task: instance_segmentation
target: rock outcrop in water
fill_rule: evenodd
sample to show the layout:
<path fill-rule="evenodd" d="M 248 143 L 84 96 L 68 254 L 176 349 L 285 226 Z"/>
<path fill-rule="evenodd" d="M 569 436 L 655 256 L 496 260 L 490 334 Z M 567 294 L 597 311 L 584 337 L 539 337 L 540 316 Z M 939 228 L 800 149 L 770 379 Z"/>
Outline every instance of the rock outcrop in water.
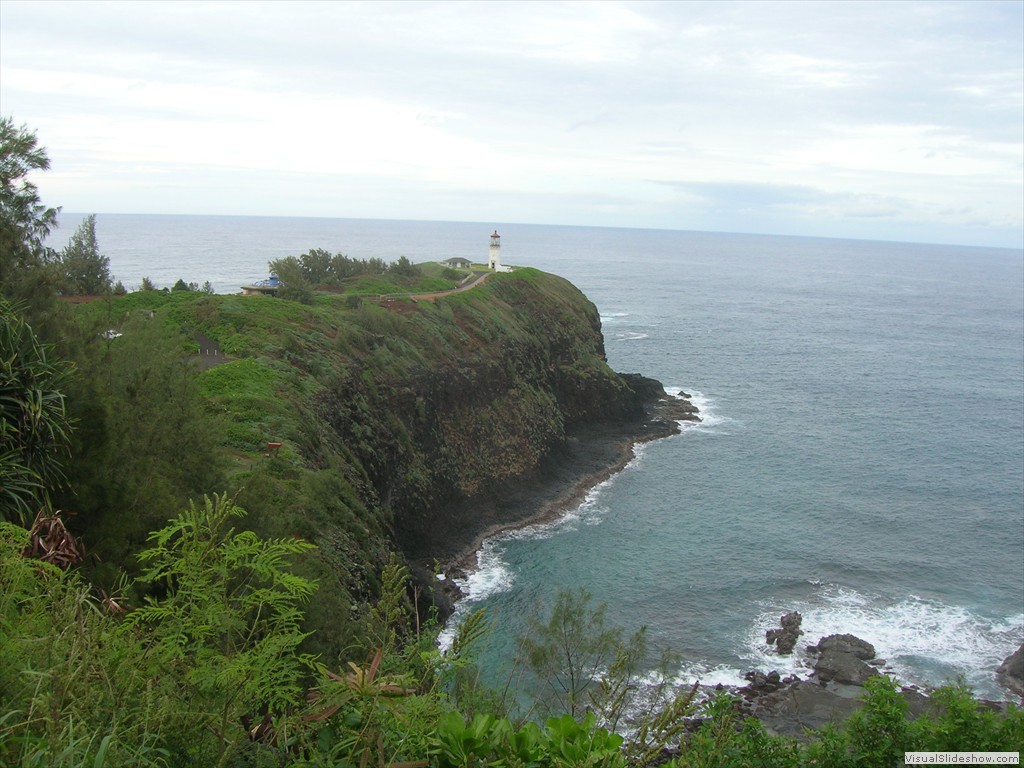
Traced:
<path fill-rule="evenodd" d="M 784 677 L 777 671 L 749 671 L 743 676 L 749 683 L 735 691 L 740 697 L 738 706 L 744 714 L 759 719 L 769 733 L 805 740 L 808 729 L 819 730 L 826 725 L 842 722 L 863 706 L 864 682 L 880 673 L 872 664 L 879 665 L 884 663 L 875 657 L 876 650 L 872 644 L 851 634 L 834 634 L 820 639 L 816 645 L 810 645 L 803 649 L 815 659 L 811 679 L 802 679 L 795 675 Z M 1014 653 L 1007 657 L 996 671 L 996 678 L 1016 696 L 1024 696 L 1024 643 Z M 927 692 L 911 686 L 900 688 L 900 694 L 907 705 L 909 716 L 914 719 L 938 706 Z M 980 705 L 994 712 L 1006 711 L 1006 702 L 981 700 Z M 787 614 L 782 619 L 783 628 L 794 625 L 796 619 Z M 767 632 L 780 635 L 784 629 L 774 629 Z"/>
<path fill-rule="evenodd" d="M 1010 691 L 1019 696 L 1024 697 L 1024 642 L 1013 654 L 1006 658 L 996 671 L 997 680 Z"/>
<path fill-rule="evenodd" d="M 821 639 L 817 645 L 808 647 L 808 652 L 818 655 L 814 667 L 815 674 L 818 679 L 825 682 L 833 681 L 844 684 L 861 685 L 870 677 L 878 674 L 878 670 L 864 662 L 875 658 L 875 650 L 872 644 L 849 634 L 835 634 Z"/>
<path fill-rule="evenodd" d="M 803 633 L 800 628 L 802 621 L 802 615 L 798 612 L 794 611 L 783 615 L 780 619 L 781 628 L 766 630 L 766 642 L 770 645 L 775 645 L 780 655 L 787 655 L 791 654 L 799 637 Z"/>

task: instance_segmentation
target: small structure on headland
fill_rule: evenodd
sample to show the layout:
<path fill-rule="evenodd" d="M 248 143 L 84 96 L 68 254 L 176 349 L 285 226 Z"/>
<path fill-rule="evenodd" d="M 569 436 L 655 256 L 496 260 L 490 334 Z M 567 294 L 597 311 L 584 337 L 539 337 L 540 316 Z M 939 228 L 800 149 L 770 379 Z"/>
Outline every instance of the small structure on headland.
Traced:
<path fill-rule="evenodd" d="M 510 272 L 513 268 L 501 265 L 500 254 L 500 236 L 496 229 L 490 237 L 488 268 L 494 272 Z"/>
<path fill-rule="evenodd" d="M 488 266 L 491 271 L 500 271 L 500 236 L 496 229 L 490 237 L 489 256 Z"/>
<path fill-rule="evenodd" d="M 281 287 L 281 283 L 276 275 L 270 275 L 269 279 L 257 281 L 250 285 L 245 285 L 241 287 L 243 295 L 264 295 L 275 296 Z"/>
<path fill-rule="evenodd" d="M 441 262 L 441 265 L 449 268 L 458 269 L 467 269 L 471 267 L 472 262 L 468 259 L 461 257 L 453 257 Z"/>

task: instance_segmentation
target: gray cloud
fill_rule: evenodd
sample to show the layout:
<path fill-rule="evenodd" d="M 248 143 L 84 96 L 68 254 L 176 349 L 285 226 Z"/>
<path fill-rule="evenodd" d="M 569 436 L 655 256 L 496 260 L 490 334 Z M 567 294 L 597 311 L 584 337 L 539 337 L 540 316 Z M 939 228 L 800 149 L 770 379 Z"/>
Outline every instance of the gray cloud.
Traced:
<path fill-rule="evenodd" d="M 680 181 L 663 181 L 657 182 L 677 190 L 699 197 L 709 205 L 742 208 L 763 208 L 776 206 L 813 204 L 836 201 L 840 196 L 809 187 L 793 185 L 766 183 L 757 184 L 752 183 L 704 182 Z"/>
<path fill-rule="evenodd" d="M 828 220 L 842 233 L 846 222 L 884 240 L 932 221 L 945 237 L 979 241 L 978 218 L 999 223 L 986 237 L 1020 248 L 1023 235 L 1024 89 L 1024 5 L 1013 2 L 891 2 L 884 5 L 857 2 L 619 3 L 392 2 L 388 3 L 28 3 L 4 0 L 0 39 L 0 102 L 5 113 L 36 128 L 55 161 L 49 189 L 67 209 L 104 211 L 130 202 L 151 209 L 165 199 L 132 192 L 129 179 L 150 190 L 144 169 L 170 170 L 188 161 L 201 194 L 193 197 L 197 211 L 222 211 L 235 174 L 261 174 L 270 187 L 305 177 L 309 187 L 346 189 L 356 180 L 377 191 L 378 207 L 359 215 L 408 216 L 401 200 L 417 191 L 420 217 L 463 217 L 459 207 L 487 219 L 507 220 L 508 207 L 546 223 L 596 223 L 621 226 L 721 227 L 726 208 L 736 228 L 789 227 L 794 235 Z M 275 195 L 273 208 L 243 211 L 256 214 L 346 215 L 303 193 L 300 204 Z M 95 183 L 72 183 L 71 176 L 89 172 Z"/>

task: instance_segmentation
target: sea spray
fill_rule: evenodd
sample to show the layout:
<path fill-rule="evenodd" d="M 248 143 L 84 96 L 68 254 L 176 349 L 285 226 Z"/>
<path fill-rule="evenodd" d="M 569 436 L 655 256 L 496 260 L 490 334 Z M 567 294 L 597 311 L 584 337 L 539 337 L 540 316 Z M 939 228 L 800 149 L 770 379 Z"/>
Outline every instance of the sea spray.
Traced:
<path fill-rule="evenodd" d="M 819 584 L 810 599 L 783 607 L 776 603 L 755 618 L 747 637 L 747 659 L 753 668 L 805 675 L 811 671 L 815 658 L 802 652 L 803 648 L 830 634 L 850 633 L 873 644 L 879 658 L 885 660 L 882 669 L 904 683 L 933 687 L 963 679 L 983 696 L 1004 699 L 1005 693 L 995 684 L 994 671 L 1001 661 L 1024 641 L 1024 614 L 993 618 L 982 616 L 963 607 L 913 595 L 895 599 L 865 593 L 835 584 Z M 779 611 L 797 609 L 803 616 L 802 629 L 804 633 L 793 657 L 781 657 L 771 653 L 764 639 L 764 631 L 778 622 Z"/>

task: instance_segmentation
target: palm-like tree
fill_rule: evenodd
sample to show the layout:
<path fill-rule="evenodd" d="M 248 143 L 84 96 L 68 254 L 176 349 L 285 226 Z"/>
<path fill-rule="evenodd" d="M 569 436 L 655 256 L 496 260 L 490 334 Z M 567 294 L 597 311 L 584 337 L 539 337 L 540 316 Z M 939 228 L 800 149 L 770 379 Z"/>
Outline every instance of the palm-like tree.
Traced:
<path fill-rule="evenodd" d="M 49 492 L 64 481 L 64 461 L 69 456 L 71 428 L 65 405 L 64 386 L 70 373 L 70 366 L 64 361 L 55 358 L 49 345 L 42 344 L 16 307 L 0 297 L 0 517 L 29 523 L 38 510 L 49 506 Z"/>

